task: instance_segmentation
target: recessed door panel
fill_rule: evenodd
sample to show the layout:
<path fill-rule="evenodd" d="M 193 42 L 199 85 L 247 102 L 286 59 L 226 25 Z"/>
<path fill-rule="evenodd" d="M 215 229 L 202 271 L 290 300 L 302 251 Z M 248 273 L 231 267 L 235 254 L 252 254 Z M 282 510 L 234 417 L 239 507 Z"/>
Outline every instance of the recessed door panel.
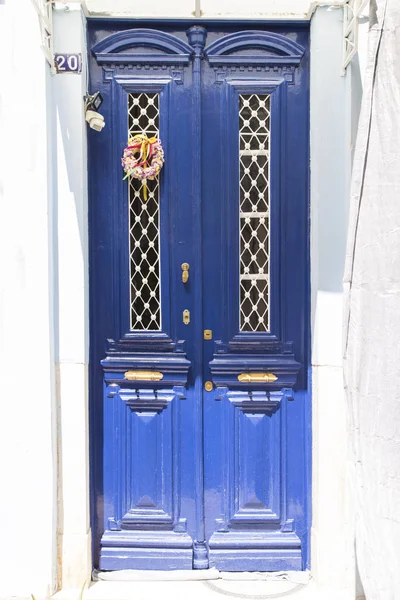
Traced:
<path fill-rule="evenodd" d="M 101 90 L 106 127 L 101 134 L 89 130 L 91 331 L 92 524 L 94 535 L 94 564 L 102 570 L 215 568 L 235 571 L 305 569 L 308 564 L 308 461 L 309 399 L 307 375 L 308 355 L 308 68 L 307 64 L 308 30 L 304 27 L 238 27 L 215 25 L 145 27 L 109 22 L 102 28 L 89 21 L 91 89 Z M 139 134 L 162 142 L 165 162 L 159 174 L 144 182 L 131 175 L 125 179 L 120 160 L 130 139 Z"/>

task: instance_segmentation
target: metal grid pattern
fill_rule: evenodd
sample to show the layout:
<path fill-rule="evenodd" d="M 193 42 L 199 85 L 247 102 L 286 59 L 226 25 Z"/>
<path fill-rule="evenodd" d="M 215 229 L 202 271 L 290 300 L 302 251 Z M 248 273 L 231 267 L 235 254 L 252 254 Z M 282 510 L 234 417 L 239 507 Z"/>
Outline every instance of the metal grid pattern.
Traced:
<path fill-rule="evenodd" d="M 32 0 L 35 9 L 38 15 L 41 35 L 41 48 L 50 66 L 51 72 L 54 76 L 57 72 L 55 65 L 53 47 L 53 2 L 50 0 Z"/>
<path fill-rule="evenodd" d="M 130 256 L 130 289 L 131 329 L 136 331 L 161 330 L 161 296 L 159 202 L 160 196 L 159 179 L 157 176 L 153 181 L 147 180 L 147 200 L 144 199 L 143 185 L 141 181 L 130 177 L 129 184 L 129 234 Z M 144 133 L 149 137 L 159 135 L 159 94 L 131 93 L 128 97 L 128 139 L 140 133 Z"/>
<path fill-rule="evenodd" d="M 270 95 L 249 94 L 251 95 L 239 95 L 239 172 L 240 194 L 239 224 L 240 238 L 240 267 L 239 272 L 240 294 L 240 331 L 249 332 L 267 332 L 270 328 L 269 298 L 270 294 L 269 274 L 270 244 L 269 238 L 270 220 L 270 192 L 269 188 L 270 174 L 269 164 L 270 142 Z"/>
<path fill-rule="evenodd" d="M 344 43 L 343 52 L 343 70 L 344 72 L 350 63 L 358 50 L 358 35 L 359 19 L 363 14 L 364 10 L 367 16 L 369 12 L 369 0 L 347 0 L 344 5 L 344 22 L 343 45 Z"/>

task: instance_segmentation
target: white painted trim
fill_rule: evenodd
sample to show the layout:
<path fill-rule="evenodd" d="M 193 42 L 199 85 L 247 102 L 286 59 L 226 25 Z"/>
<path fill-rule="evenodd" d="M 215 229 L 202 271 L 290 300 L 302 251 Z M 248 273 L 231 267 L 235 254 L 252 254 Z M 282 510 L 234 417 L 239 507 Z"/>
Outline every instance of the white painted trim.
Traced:
<path fill-rule="evenodd" d="M 50 108 L 53 114 L 54 159 L 53 170 L 55 177 L 54 200 L 56 219 L 55 226 L 56 234 L 54 253 L 57 266 L 57 277 L 54 282 L 57 297 L 55 334 L 57 351 L 56 361 L 59 378 L 58 394 L 59 446 L 59 494 L 60 516 L 58 524 L 58 576 L 59 588 L 80 588 L 85 580 L 91 580 L 91 547 L 89 481 L 88 370 L 89 335 L 88 286 L 88 202 L 86 128 L 83 97 L 87 91 L 86 78 L 86 25 L 80 11 L 54 10 L 53 19 L 55 52 L 81 52 L 83 64 L 81 75 L 57 75 L 53 80 L 53 96 Z"/>

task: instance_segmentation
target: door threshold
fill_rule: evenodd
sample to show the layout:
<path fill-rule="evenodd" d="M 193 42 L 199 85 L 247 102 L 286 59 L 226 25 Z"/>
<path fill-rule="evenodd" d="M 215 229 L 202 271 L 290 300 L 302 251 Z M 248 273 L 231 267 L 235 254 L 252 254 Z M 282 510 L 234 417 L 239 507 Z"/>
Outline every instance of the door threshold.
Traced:
<path fill-rule="evenodd" d="M 266 572 L 228 572 L 220 571 L 215 568 L 201 570 L 172 570 L 168 571 L 152 570 L 145 570 L 93 571 L 93 581 L 123 582 L 136 581 L 194 581 L 215 580 L 238 581 L 285 581 L 305 585 L 310 581 L 310 571 Z"/>
<path fill-rule="evenodd" d="M 52 596 L 52 600 L 161 600 L 188 600 L 219 600 L 223 597 L 227 600 L 268 600 L 273 599 L 292 600 L 322 600 L 326 597 L 320 594 L 316 595 L 315 583 L 309 576 L 305 583 L 281 579 L 259 580 L 248 578 L 257 575 L 276 575 L 278 574 L 238 573 L 234 574 L 248 579 L 224 579 L 226 573 L 222 574 L 217 571 L 218 579 L 210 580 L 155 580 L 95 581 L 82 593 L 78 590 L 70 590 L 64 589 Z M 300 575 L 299 571 L 296 575 Z"/>
<path fill-rule="evenodd" d="M 214 568 L 202 570 L 171 570 L 167 571 L 157 570 L 135 570 L 131 569 L 114 571 L 93 571 L 93 581 L 181 581 L 215 580 L 220 578 L 220 572 Z"/>

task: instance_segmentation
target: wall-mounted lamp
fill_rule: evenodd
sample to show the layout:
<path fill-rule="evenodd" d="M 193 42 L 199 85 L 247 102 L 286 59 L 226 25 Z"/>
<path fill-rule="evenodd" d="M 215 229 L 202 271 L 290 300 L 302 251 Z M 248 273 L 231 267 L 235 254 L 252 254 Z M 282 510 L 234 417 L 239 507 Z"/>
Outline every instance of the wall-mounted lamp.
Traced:
<path fill-rule="evenodd" d="M 84 98 L 85 104 L 85 118 L 90 127 L 96 131 L 101 132 L 105 125 L 105 121 L 103 116 L 98 111 L 103 101 L 103 98 L 100 92 L 96 92 L 95 94 L 91 95 L 87 94 Z"/>

